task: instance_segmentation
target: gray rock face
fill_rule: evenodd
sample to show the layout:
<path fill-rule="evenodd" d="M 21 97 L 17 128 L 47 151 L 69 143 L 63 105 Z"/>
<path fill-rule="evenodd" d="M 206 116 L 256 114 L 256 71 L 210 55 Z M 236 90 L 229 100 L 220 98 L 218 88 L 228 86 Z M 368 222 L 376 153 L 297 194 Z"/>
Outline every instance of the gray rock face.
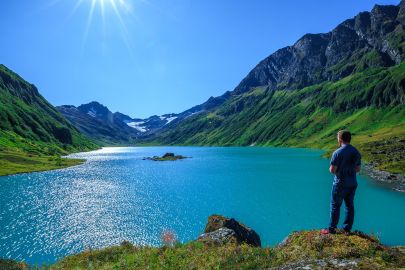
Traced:
<path fill-rule="evenodd" d="M 376 5 L 371 12 L 363 12 L 351 19 L 344 21 L 329 33 L 321 34 L 306 34 L 292 46 L 286 47 L 277 51 L 259 63 L 244 79 L 236 88 L 234 94 L 238 94 L 248 91 L 254 87 L 267 86 L 271 89 L 282 89 L 293 90 L 328 80 L 337 80 L 349 75 L 358 69 L 355 64 L 345 65 L 345 63 L 367 61 L 366 55 L 371 52 L 375 52 L 379 57 L 380 61 L 369 61 L 366 66 L 391 66 L 399 63 L 405 58 L 403 49 L 400 44 L 404 41 L 405 21 L 405 0 L 397 6 L 386 6 Z"/>
<path fill-rule="evenodd" d="M 235 240 L 236 236 L 235 232 L 231 229 L 225 228 L 221 228 L 219 229 L 214 231 L 200 235 L 199 240 L 204 241 L 212 242 L 216 244 L 223 244 L 231 242 Z"/>
<path fill-rule="evenodd" d="M 203 235 L 201 235 L 199 239 L 204 240 L 211 239 L 213 242 L 218 243 L 229 242 L 232 237 L 238 243 L 246 243 L 253 246 L 260 247 L 261 245 L 261 241 L 259 235 L 252 229 L 240 223 L 232 218 L 228 218 L 218 215 L 212 215 L 208 218 L 208 222 Z"/>
<path fill-rule="evenodd" d="M 294 263 L 283 265 L 275 268 L 271 268 L 268 270 L 294 270 L 313 270 L 334 269 L 341 269 L 339 270 L 346 269 L 346 270 L 353 269 L 357 269 L 357 266 L 360 260 L 358 259 L 349 260 L 345 259 L 321 259 L 323 260 L 305 261 L 301 261 Z"/>

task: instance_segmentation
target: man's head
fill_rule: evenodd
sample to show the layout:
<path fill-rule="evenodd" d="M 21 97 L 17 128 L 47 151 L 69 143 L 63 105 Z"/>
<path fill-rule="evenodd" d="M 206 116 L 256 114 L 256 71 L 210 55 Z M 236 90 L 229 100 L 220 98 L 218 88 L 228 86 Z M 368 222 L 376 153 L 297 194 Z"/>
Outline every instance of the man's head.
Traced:
<path fill-rule="evenodd" d="M 339 145 L 346 144 L 350 143 L 351 141 L 351 133 L 347 130 L 340 130 L 337 134 L 337 138 Z"/>

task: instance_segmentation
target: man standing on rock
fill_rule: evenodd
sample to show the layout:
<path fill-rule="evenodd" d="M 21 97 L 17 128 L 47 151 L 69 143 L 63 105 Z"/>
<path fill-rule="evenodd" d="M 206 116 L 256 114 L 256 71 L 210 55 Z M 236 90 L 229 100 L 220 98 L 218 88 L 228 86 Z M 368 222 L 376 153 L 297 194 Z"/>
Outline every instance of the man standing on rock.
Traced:
<path fill-rule="evenodd" d="M 361 156 L 358 150 L 350 144 L 351 140 L 351 133 L 346 130 L 340 130 L 337 135 L 337 139 L 340 147 L 333 153 L 330 163 L 329 171 L 334 174 L 334 178 L 331 198 L 330 221 L 329 228 L 321 230 L 321 234 L 335 233 L 339 221 L 340 213 L 340 208 L 344 200 L 345 203 L 345 219 L 343 225 L 344 232 L 350 233 L 354 219 L 354 198 L 357 185 L 356 173 L 360 171 L 361 160 Z"/>

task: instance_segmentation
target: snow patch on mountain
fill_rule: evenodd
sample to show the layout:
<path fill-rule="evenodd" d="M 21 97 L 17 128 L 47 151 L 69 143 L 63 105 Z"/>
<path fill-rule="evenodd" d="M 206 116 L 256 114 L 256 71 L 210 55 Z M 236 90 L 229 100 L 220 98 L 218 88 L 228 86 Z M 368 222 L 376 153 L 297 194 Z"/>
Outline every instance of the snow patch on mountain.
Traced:
<path fill-rule="evenodd" d="M 98 113 L 93 109 L 95 108 L 92 108 L 86 113 L 92 117 L 96 117 L 96 113 Z"/>
<path fill-rule="evenodd" d="M 131 122 L 125 123 L 129 126 L 141 132 L 145 132 L 149 130 L 146 127 L 142 126 L 145 122 L 143 121 L 139 122 Z"/>
<path fill-rule="evenodd" d="M 166 125 L 173 121 L 174 120 L 178 118 L 177 116 L 172 116 L 174 117 L 170 117 L 166 118 L 167 123 L 166 124 Z"/>

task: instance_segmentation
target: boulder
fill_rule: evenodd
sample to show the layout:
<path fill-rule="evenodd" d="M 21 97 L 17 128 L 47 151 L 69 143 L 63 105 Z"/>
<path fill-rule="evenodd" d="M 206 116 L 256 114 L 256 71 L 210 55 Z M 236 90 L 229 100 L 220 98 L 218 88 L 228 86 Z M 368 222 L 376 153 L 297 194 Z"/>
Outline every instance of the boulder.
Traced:
<path fill-rule="evenodd" d="M 219 215 L 211 215 L 208 219 L 203 235 L 201 235 L 199 239 L 205 240 L 210 239 L 215 243 L 228 242 L 233 238 L 235 239 L 237 243 L 246 243 L 253 246 L 257 247 L 261 247 L 261 241 L 259 236 L 254 230 L 239 222 L 232 218 L 227 218 L 223 216 Z M 233 233 L 230 232 L 233 231 Z"/>

